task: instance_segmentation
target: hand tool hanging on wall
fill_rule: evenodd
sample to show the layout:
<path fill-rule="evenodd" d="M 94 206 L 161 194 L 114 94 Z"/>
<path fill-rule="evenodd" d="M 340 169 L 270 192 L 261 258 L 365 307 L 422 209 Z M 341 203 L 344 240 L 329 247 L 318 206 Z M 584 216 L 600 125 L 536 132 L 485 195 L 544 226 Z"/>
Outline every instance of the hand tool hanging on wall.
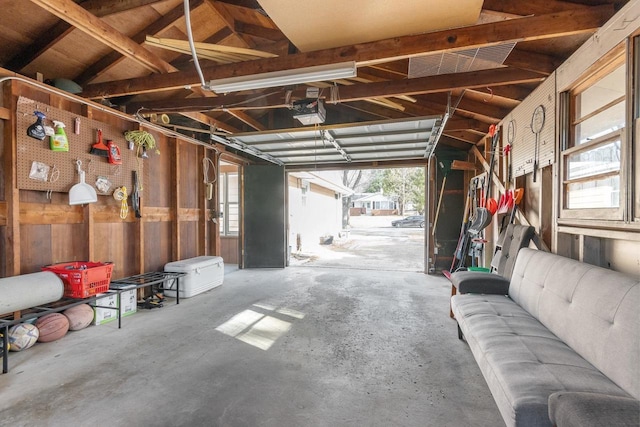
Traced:
<path fill-rule="evenodd" d="M 132 202 L 132 206 L 134 210 L 136 218 L 141 218 L 140 205 L 139 182 L 138 172 L 133 170 L 133 189 L 131 194 Z"/>
<path fill-rule="evenodd" d="M 476 209 L 472 223 L 469 228 L 468 232 L 473 235 L 476 236 L 491 223 L 493 216 L 497 210 L 498 206 L 496 201 L 491 196 L 493 172 L 495 164 L 495 152 L 497 148 L 500 135 L 499 129 L 494 125 L 491 125 L 489 133 L 492 137 L 492 141 L 490 149 L 490 153 L 491 157 L 490 161 L 490 165 L 484 189 L 481 189 L 483 196 L 481 199 L 480 206 Z"/>
<path fill-rule="evenodd" d="M 97 194 L 94 188 L 90 185 L 85 183 L 85 172 L 81 169 L 82 163 L 79 159 L 76 163 L 78 173 L 80 177 L 80 182 L 71 187 L 69 191 L 69 205 L 77 205 L 82 204 L 93 203 L 97 202 Z"/>
<path fill-rule="evenodd" d="M 513 209 L 512 207 L 511 213 L 509 219 L 509 224 L 513 224 L 515 220 L 515 215 L 518 208 L 518 206 L 524 195 L 524 189 L 522 188 L 517 188 L 514 192 Z"/>
<path fill-rule="evenodd" d="M 127 202 L 127 190 L 125 186 L 115 188 L 113 195 L 114 199 L 121 202 L 120 217 L 123 220 L 127 218 L 129 210 Z"/>
<path fill-rule="evenodd" d="M 103 143 L 102 134 L 102 130 L 98 128 L 97 133 L 97 137 L 98 141 L 94 144 L 93 145 L 90 151 L 90 155 L 91 154 L 107 158 L 109 157 L 109 148 Z"/>
<path fill-rule="evenodd" d="M 534 111 L 532 116 L 531 127 L 532 132 L 535 134 L 534 159 L 533 170 L 533 182 L 535 183 L 537 180 L 537 173 L 539 165 L 539 143 L 540 145 L 539 137 L 542 130 L 544 126 L 545 120 L 545 109 L 543 105 L 539 105 Z"/>

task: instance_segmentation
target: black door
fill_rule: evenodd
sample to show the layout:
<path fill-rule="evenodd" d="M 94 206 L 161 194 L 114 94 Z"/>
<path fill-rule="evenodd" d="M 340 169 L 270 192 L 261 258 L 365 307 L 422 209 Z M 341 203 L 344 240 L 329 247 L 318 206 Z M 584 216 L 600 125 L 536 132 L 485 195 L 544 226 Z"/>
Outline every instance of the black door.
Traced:
<path fill-rule="evenodd" d="M 245 268 L 284 268 L 286 264 L 285 201 L 286 183 L 286 177 L 284 167 L 273 165 L 249 165 L 244 168 L 244 251 L 243 264 Z"/>

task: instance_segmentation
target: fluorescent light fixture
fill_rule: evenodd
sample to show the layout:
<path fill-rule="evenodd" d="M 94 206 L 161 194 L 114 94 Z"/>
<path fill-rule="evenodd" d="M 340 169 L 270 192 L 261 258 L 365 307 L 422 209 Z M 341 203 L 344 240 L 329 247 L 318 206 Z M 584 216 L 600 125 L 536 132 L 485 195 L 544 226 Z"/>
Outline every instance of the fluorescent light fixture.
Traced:
<path fill-rule="evenodd" d="M 311 82 L 323 81 L 355 77 L 357 74 L 357 69 L 354 61 L 341 63 L 322 65 L 303 68 L 270 72 L 261 74 L 233 77 L 210 81 L 210 89 L 217 93 L 226 93 L 239 91 L 290 85 Z"/>

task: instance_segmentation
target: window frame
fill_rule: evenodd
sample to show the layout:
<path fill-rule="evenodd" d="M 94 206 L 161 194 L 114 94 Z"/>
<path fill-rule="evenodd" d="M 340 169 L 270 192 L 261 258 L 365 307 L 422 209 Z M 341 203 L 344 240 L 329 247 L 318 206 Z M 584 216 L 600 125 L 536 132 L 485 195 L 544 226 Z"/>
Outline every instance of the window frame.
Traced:
<path fill-rule="evenodd" d="M 221 186 L 219 200 L 219 208 L 222 215 L 220 219 L 220 236 L 225 237 L 236 237 L 240 235 L 240 176 L 239 172 L 221 172 L 219 175 L 220 184 Z M 238 202 L 229 202 L 229 175 L 235 175 L 237 180 L 237 186 Z M 231 218 L 230 211 L 231 204 L 237 206 L 236 213 L 238 224 L 237 231 L 231 231 L 229 226 Z"/>
<path fill-rule="evenodd" d="M 628 190 L 632 183 L 627 179 L 628 159 L 631 152 L 628 142 L 628 133 L 631 127 L 629 119 L 630 101 L 632 97 L 628 84 L 625 84 L 625 96 L 609 101 L 582 117 L 576 117 L 576 101 L 578 96 L 596 84 L 613 71 L 621 66 L 625 67 L 625 81 L 629 81 L 630 71 L 630 62 L 625 42 L 614 50 L 614 54 L 610 56 L 571 89 L 560 94 L 561 98 L 565 98 L 564 107 L 561 113 L 564 117 L 561 121 L 563 127 L 561 131 L 560 172 L 559 176 L 560 184 L 560 199 L 559 214 L 560 220 L 569 219 L 624 221 L 628 196 Z M 596 181 L 609 176 L 619 176 L 619 206 L 606 208 L 568 208 L 568 186 L 574 183 Z M 587 177 L 568 179 L 568 161 L 571 156 L 603 146 L 620 138 L 620 168 L 615 172 L 598 173 Z M 587 120 L 606 110 L 613 108 L 621 102 L 625 104 L 624 127 L 600 136 L 594 140 L 579 144 L 576 140 L 576 127 Z"/>

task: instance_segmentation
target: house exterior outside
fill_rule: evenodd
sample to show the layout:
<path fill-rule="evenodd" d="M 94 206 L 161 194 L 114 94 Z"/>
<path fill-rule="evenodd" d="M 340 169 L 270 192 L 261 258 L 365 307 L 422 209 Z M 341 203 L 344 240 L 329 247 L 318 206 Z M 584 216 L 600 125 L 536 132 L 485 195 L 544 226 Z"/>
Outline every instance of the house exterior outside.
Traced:
<path fill-rule="evenodd" d="M 374 216 L 387 215 L 395 215 L 399 214 L 398 203 L 390 197 L 380 193 L 365 193 L 353 195 L 350 211 L 350 215 L 354 216 L 363 215 L 370 215 Z"/>
<path fill-rule="evenodd" d="M 289 206 L 288 217 L 289 251 L 300 252 L 316 245 L 330 236 L 337 237 L 341 235 L 342 229 L 342 197 L 351 195 L 353 191 L 341 184 L 339 174 L 334 174 L 330 172 L 290 172 L 288 176 L 288 199 Z"/>

